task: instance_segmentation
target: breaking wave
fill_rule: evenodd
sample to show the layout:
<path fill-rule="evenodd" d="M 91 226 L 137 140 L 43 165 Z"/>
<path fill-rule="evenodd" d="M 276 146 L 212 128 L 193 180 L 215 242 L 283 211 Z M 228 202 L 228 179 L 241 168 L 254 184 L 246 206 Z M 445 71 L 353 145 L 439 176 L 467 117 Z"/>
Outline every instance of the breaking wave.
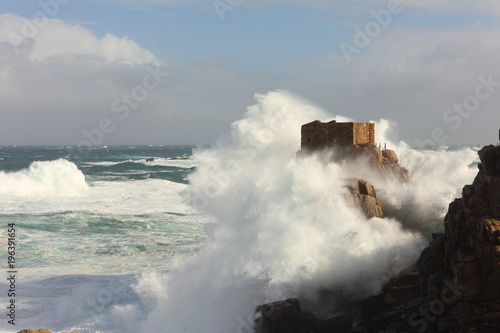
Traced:
<path fill-rule="evenodd" d="M 64 159 L 49 161 L 36 161 L 30 164 L 29 168 L 14 172 L 6 172 L 0 171 L 0 194 L 4 195 L 25 196 L 58 195 L 71 196 L 78 195 L 85 191 L 87 187 L 84 174 L 79 170 L 75 164 Z"/>

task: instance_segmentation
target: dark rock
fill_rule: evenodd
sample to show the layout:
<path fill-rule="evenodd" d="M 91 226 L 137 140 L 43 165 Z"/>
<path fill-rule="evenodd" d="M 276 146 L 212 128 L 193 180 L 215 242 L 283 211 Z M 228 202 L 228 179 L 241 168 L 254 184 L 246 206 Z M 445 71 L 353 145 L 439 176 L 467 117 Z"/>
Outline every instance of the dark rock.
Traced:
<path fill-rule="evenodd" d="M 478 153 L 480 160 L 481 160 L 480 169 L 485 171 L 500 172 L 500 146 L 489 145 L 482 148 Z"/>
<path fill-rule="evenodd" d="M 306 333 L 306 322 L 298 299 L 288 299 L 284 301 L 279 301 L 259 306 L 256 309 L 256 313 L 261 316 L 258 320 L 257 318 L 255 325 L 257 333 Z"/>

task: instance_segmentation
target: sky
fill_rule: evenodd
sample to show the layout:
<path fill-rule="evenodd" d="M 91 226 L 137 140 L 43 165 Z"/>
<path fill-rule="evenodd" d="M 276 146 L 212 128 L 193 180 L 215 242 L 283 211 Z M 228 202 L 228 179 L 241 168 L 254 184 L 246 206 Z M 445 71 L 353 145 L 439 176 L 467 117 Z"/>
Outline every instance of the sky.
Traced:
<path fill-rule="evenodd" d="M 144 144 L 209 144 L 230 130 L 230 124 L 242 117 L 248 107 L 257 103 L 256 94 L 265 95 L 276 90 L 289 93 L 334 115 L 342 115 L 361 122 L 388 119 L 394 123 L 393 140 L 402 140 L 412 145 L 469 145 L 497 143 L 500 118 L 500 2 L 495 0 L 211 0 L 3 0 L 0 5 L 0 145 L 99 145 Z"/>

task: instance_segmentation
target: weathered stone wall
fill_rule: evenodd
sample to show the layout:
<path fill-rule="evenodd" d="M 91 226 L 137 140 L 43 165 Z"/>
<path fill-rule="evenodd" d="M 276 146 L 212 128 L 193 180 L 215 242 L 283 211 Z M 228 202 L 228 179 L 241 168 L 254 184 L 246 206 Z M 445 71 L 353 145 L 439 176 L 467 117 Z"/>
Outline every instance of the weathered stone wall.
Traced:
<path fill-rule="evenodd" d="M 329 138 L 330 137 L 328 129 L 330 123 L 323 123 L 317 119 L 316 121 L 302 125 L 301 130 L 301 146 L 302 150 L 318 150 L 327 147 L 330 141 Z"/>
<path fill-rule="evenodd" d="M 371 123 L 353 123 L 353 142 L 354 144 L 365 145 L 374 145 L 375 143 L 375 124 Z"/>
<path fill-rule="evenodd" d="M 326 123 L 317 120 L 310 123 L 302 125 L 301 132 L 301 148 L 304 150 L 315 150 L 322 149 L 336 145 L 341 146 L 352 146 L 357 144 L 362 145 L 366 144 L 369 145 L 374 145 L 375 124 L 371 123 L 355 123 L 351 122 L 339 123 L 333 121 Z"/>

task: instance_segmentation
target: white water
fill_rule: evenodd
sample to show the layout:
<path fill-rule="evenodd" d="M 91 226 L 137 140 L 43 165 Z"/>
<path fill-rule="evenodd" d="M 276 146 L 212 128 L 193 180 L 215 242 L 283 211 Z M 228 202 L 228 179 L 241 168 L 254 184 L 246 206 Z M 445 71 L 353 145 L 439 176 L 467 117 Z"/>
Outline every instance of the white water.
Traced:
<path fill-rule="evenodd" d="M 428 230 L 440 223 L 448 204 L 464 185 L 471 182 L 476 170 L 467 167 L 475 158 L 475 153 L 469 150 L 453 152 L 417 152 L 403 143 L 393 144 L 383 136 L 390 124 L 382 119 L 377 126 L 379 142 L 388 142 L 397 152 L 402 165 L 411 171 L 414 184 L 409 186 L 395 186 L 376 178 L 365 169 L 347 169 L 335 164 L 324 165 L 317 156 L 296 160 L 295 154 L 300 148 L 300 126 L 315 119 L 333 119 L 331 115 L 285 92 L 279 91 L 258 96 L 257 104 L 249 108 L 243 118 L 232 125 L 231 132 L 221 138 L 213 148 L 195 152 L 197 172 L 191 175 L 189 188 L 182 185 L 165 192 L 160 184 L 171 183 L 160 181 L 141 181 L 142 189 L 134 195 L 125 184 L 115 184 L 110 188 L 98 182 L 81 197 L 56 202 L 40 200 L 33 209 L 38 212 L 55 205 L 58 211 L 76 205 L 96 207 L 103 212 L 117 213 L 121 210 L 137 213 L 142 209 L 150 213 L 161 210 L 177 211 L 184 203 L 170 199 L 175 191 L 179 192 L 204 214 L 204 221 L 216 218 L 216 224 L 210 229 L 208 241 L 196 255 L 178 257 L 167 271 L 153 271 L 136 276 L 80 277 L 83 281 L 59 281 L 68 291 L 48 298 L 47 315 L 41 314 L 29 321 L 51 324 L 57 329 L 82 333 L 109 332 L 221 333 L 250 332 L 255 305 L 290 297 L 300 297 L 307 308 L 327 317 L 340 308 L 326 308 L 317 298 L 318 288 L 338 288 L 349 299 L 354 300 L 377 293 L 382 283 L 415 260 L 426 242 L 416 230 Z M 364 177 L 371 178 L 390 213 L 396 218 L 367 220 L 345 203 L 342 192 L 343 177 Z M 47 287 L 49 294 L 55 287 L 50 283 Z"/>
<path fill-rule="evenodd" d="M 125 162 L 129 162 L 143 164 L 149 166 L 167 166 L 187 168 L 196 167 L 197 165 L 197 161 L 191 158 L 189 159 L 183 159 L 181 158 L 177 159 L 157 157 L 151 156 L 151 158 L 154 158 L 154 161 L 146 162 L 146 159 L 137 159 L 133 160 L 131 159 L 123 161 L 115 162 L 108 161 L 98 162 L 87 162 L 83 164 L 89 165 L 112 166 L 124 163 Z"/>
<path fill-rule="evenodd" d="M 38 161 L 31 164 L 28 169 L 11 173 L 0 171 L 0 195 L 5 196 L 44 196 L 49 195 L 72 196 L 78 195 L 86 190 L 87 186 L 83 173 L 77 168 L 75 164 L 63 159 L 59 159 L 54 161 L 42 162 Z"/>

